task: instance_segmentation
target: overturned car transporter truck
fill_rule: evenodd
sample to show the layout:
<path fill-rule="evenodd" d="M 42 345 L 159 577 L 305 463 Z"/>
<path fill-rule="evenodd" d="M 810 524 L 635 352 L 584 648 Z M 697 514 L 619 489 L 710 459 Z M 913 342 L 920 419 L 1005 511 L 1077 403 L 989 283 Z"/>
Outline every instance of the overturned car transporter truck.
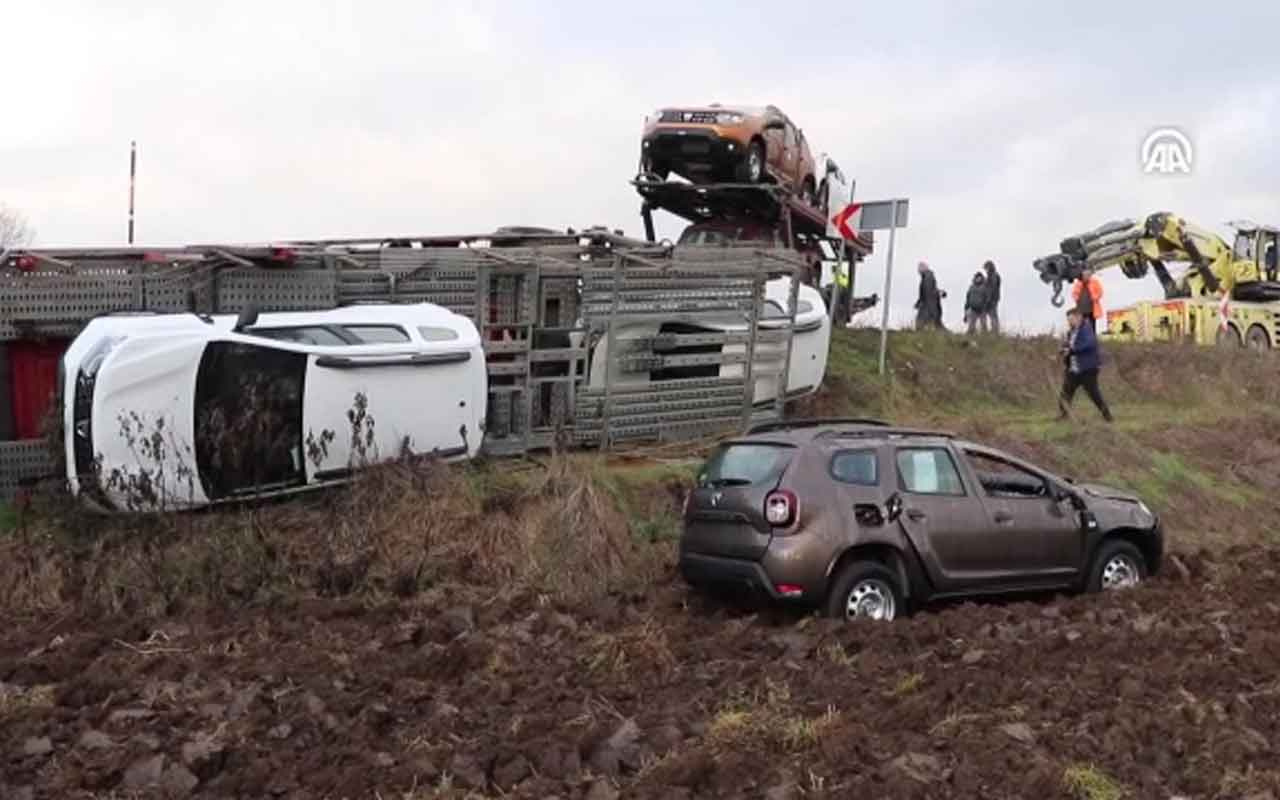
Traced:
<path fill-rule="evenodd" d="M 656 245 L 593 229 L 583 233 L 503 230 L 492 234 L 451 237 L 377 237 L 361 239 L 293 241 L 260 246 L 196 245 L 175 248 L 41 249 L 10 251 L 0 256 L 0 496 L 11 499 L 21 486 L 43 478 L 61 478 L 66 470 L 45 435 L 76 436 L 76 429 L 48 431 L 56 406 L 75 401 L 58 390 L 62 355 L 90 320 L 107 315 L 168 314 L 223 315 L 318 311 L 362 304 L 433 304 L 472 321 L 483 346 L 483 454 L 511 455 L 558 446 L 609 449 L 628 442 L 695 438 L 782 416 L 786 401 L 817 390 L 825 373 L 830 324 L 821 295 L 800 283 L 805 264 L 799 256 L 781 250 Z M 362 382 L 370 416 L 379 416 L 378 382 Z"/>

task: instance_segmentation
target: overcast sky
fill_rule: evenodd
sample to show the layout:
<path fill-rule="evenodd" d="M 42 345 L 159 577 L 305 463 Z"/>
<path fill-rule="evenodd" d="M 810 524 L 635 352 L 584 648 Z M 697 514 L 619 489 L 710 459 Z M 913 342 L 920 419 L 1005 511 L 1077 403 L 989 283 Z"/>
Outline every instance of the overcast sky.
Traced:
<path fill-rule="evenodd" d="M 119 244 L 126 240 L 128 142 L 138 140 L 137 240 L 159 244 L 372 235 L 483 232 L 505 223 L 562 227 L 601 224 L 642 235 L 633 178 L 644 115 L 662 105 L 716 102 L 779 105 L 856 180 L 858 199 L 911 198 L 911 217 L 895 252 L 893 321 L 910 318 L 921 258 L 933 264 L 948 295 L 944 321 L 959 327 L 963 294 L 974 269 L 991 257 L 1004 274 L 1003 318 L 1008 326 L 1042 329 L 1060 318 L 1029 264 L 1065 237 L 1112 219 L 1170 209 L 1226 236 L 1230 218 L 1280 223 L 1280 47 L 1280 3 L 1233 4 L 1226 14 L 1191 1 L 1149 5 L 1075 1 L 1058 8 L 1021 2 L 755 3 L 460 2 L 424 0 L 200 2 L 43 2 L 5 9 L 5 63 L 11 73 L 0 134 L 0 202 L 24 211 L 43 246 Z M 1149 130 L 1179 126 L 1194 140 L 1193 176 L 1144 175 L 1138 149 Z M 1154 277 L 1133 281 L 1107 273 L 1105 304 L 1112 306 L 1161 293 Z M 857 293 L 882 292 L 887 237 L 879 236 L 877 250 L 857 275 Z M 660 213 L 659 234 L 675 238 L 683 223 Z"/>

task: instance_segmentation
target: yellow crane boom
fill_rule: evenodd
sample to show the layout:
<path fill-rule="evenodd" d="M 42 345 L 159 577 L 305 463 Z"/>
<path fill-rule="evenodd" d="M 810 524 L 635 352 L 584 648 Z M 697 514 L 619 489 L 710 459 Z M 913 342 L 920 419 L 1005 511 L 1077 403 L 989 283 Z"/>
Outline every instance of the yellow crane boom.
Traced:
<path fill-rule="evenodd" d="M 1171 213 L 1159 212 L 1149 215 L 1141 224 L 1129 219 L 1111 222 L 1085 233 L 1062 240 L 1059 252 L 1036 260 L 1033 265 L 1043 282 L 1053 285 L 1052 305 L 1061 306 L 1063 285 L 1076 281 L 1085 269 L 1095 272 L 1118 266 L 1126 277 L 1139 279 L 1154 271 L 1168 299 L 1225 296 L 1244 301 L 1280 300 L 1280 284 L 1277 280 L 1278 229 L 1246 222 L 1230 223 L 1236 231 L 1235 247 L 1229 247 L 1222 238 Z M 1189 266 L 1176 278 L 1168 270 L 1169 263 L 1184 263 Z"/>

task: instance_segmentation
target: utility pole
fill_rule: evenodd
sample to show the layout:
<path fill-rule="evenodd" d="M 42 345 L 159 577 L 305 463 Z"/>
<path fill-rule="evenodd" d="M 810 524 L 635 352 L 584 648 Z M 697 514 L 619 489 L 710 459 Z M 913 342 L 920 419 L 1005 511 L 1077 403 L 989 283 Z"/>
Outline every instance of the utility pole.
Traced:
<path fill-rule="evenodd" d="M 135 190 L 136 168 L 136 141 L 131 141 L 129 188 L 128 229 L 128 244 L 132 245 L 134 241 L 135 207 L 134 208 Z"/>

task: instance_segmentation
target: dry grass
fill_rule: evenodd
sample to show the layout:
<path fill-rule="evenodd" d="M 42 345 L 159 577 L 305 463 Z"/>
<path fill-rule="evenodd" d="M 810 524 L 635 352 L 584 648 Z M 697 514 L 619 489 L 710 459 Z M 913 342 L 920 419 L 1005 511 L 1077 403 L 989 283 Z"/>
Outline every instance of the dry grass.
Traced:
<path fill-rule="evenodd" d="M 838 728 L 843 718 L 841 713 L 831 705 L 817 715 L 807 715 L 793 705 L 789 686 L 766 679 L 763 689 L 749 694 L 736 694 L 723 704 L 709 722 L 705 738 L 712 749 L 724 752 L 756 747 L 770 751 L 801 752 L 815 747 Z"/>
<path fill-rule="evenodd" d="M 585 667 L 594 676 L 620 681 L 639 674 L 648 679 L 669 680 L 676 674 L 680 662 L 671 648 L 667 627 L 654 618 L 650 617 L 617 633 L 598 634 L 592 638 L 581 657 Z"/>
<path fill-rule="evenodd" d="M 0 615 L 47 612 L 73 605 L 83 611 L 169 613 L 194 606 L 233 607 L 307 595 L 405 598 L 437 591 L 480 600 L 528 595 L 552 603 L 575 604 L 648 585 L 671 559 L 669 543 L 650 543 L 622 508 L 612 488 L 602 485 L 595 458 L 556 456 L 540 468 L 517 475 L 500 465 L 465 466 L 386 464 L 363 470 L 348 487 L 314 496 L 235 510 L 110 518 L 74 513 L 58 498 L 33 515 L 36 521 L 0 541 Z"/>
<path fill-rule="evenodd" d="M 69 510 L 64 498 L 41 497 L 10 532 L 0 532 L 0 616 L 56 611 L 170 613 L 189 606 L 233 607 L 307 595 L 402 598 L 449 593 L 479 600 L 526 598 L 538 603 L 581 605 L 610 593 L 646 592 L 672 565 L 680 504 L 697 461 L 641 460 L 581 454 L 552 456 L 539 465 L 507 460 L 456 467 L 392 464 L 367 469 L 345 490 L 251 508 L 121 519 L 85 516 Z M 1280 411 L 1280 374 L 1259 368 L 1259 355 L 1167 346 L 1108 346 L 1104 386 L 1119 420 L 1112 428 L 1097 423 L 1084 399 L 1076 422 L 1053 422 L 1056 373 L 1053 339 L 1003 337 L 978 340 L 931 333 L 894 334 L 890 350 L 891 376 L 877 377 L 875 332 L 837 331 L 833 340 L 826 388 L 792 413 L 881 415 L 902 423 L 936 425 L 995 444 L 1063 474 L 1110 483 L 1136 491 L 1167 519 L 1173 549 L 1256 540 L 1259 520 L 1280 512 Z M 614 642 L 614 669 L 630 669 L 651 642 Z M 823 657 L 846 668 L 855 658 L 832 648 Z M 661 648 L 643 663 L 664 669 Z M 695 456 L 704 443 L 689 443 L 681 453 Z"/>
<path fill-rule="evenodd" d="M 0 720 L 4 720 L 10 715 L 34 709 L 47 709 L 53 707 L 56 691 L 56 686 L 43 684 L 31 686 L 19 686 L 0 683 Z"/>

